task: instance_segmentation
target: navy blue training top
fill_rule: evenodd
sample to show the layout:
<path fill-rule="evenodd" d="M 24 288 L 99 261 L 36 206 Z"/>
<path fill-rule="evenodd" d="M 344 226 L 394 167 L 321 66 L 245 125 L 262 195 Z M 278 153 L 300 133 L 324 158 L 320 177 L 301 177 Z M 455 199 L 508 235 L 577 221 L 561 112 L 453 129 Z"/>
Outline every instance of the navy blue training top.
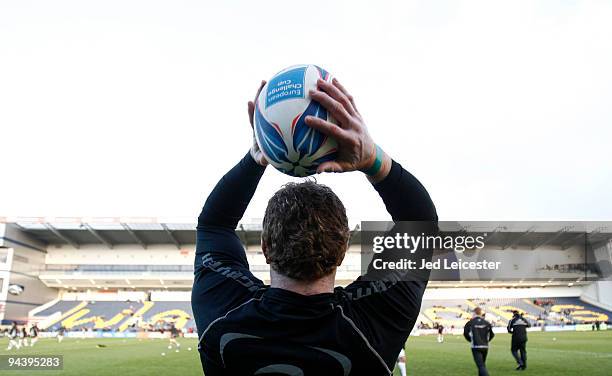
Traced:
<path fill-rule="evenodd" d="M 391 375 L 398 353 L 403 347 L 418 316 L 427 280 L 397 281 L 368 281 L 361 277 L 346 287 L 336 287 L 334 292 L 307 296 L 282 289 L 267 286 L 250 272 L 244 248 L 235 230 L 254 193 L 265 168 L 259 165 L 248 154 L 221 179 L 209 196 L 198 219 L 194 282 L 192 294 L 192 306 L 199 336 L 199 351 L 205 376 L 228 375 L 301 375 L 306 376 Z M 387 178 L 374 185 L 394 221 L 437 221 L 436 210 L 426 190 L 417 179 L 394 161 Z"/>

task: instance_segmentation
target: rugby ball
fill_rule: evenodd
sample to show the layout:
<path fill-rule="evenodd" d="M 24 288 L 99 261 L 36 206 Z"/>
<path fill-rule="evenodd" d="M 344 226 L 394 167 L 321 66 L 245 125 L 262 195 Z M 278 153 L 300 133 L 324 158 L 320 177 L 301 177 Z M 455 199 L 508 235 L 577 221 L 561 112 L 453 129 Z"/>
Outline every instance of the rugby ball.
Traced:
<path fill-rule="evenodd" d="M 321 163 L 336 159 L 337 145 L 335 140 L 309 127 L 305 122 L 306 115 L 315 116 L 337 124 L 324 107 L 310 98 L 309 91 L 316 89 L 318 78 L 331 82 L 331 75 L 325 70 L 315 65 L 297 65 L 282 70 L 270 79 L 262 89 L 255 103 L 254 125 L 256 140 L 267 161 L 278 170 L 288 175 L 301 177 L 314 174 Z"/>

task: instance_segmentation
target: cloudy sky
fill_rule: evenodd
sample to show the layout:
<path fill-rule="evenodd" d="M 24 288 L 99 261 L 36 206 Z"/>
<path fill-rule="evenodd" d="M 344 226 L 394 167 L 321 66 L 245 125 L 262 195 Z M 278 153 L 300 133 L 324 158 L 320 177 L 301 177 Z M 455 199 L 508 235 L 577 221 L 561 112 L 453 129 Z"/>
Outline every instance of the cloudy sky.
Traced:
<path fill-rule="evenodd" d="M 338 77 L 353 94 L 375 141 L 423 182 L 434 199 L 441 219 L 612 219 L 612 3 L 584 1 L 281 1 L 18 1 L 0 0 L 0 149 L 1 155 L 0 216 L 142 216 L 194 218 L 219 177 L 246 153 L 251 139 L 245 106 L 261 81 L 286 66 L 304 62 L 321 65 Z M 378 197 L 360 173 L 318 177 L 321 182 L 331 185 L 344 201 L 352 222 L 388 218 Z M 268 197 L 289 178 L 269 167 L 246 217 L 261 219 Z"/>

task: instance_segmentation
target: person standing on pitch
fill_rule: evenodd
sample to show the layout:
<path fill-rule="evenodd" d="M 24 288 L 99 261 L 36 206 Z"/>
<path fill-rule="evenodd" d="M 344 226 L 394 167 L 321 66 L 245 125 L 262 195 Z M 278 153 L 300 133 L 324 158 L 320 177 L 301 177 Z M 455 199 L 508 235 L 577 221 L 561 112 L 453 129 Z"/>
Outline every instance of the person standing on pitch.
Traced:
<path fill-rule="evenodd" d="M 490 341 L 494 338 L 495 334 L 493 333 L 491 324 L 484 319 L 484 314 L 481 308 L 478 307 L 474 309 L 474 317 L 464 326 L 464 336 L 471 344 L 472 354 L 477 367 L 478 367 L 478 376 L 488 376 L 488 372 L 486 366 L 486 360 Z"/>
<path fill-rule="evenodd" d="M 19 347 L 27 347 L 28 345 L 28 336 L 25 325 L 19 331 L 19 339 L 18 344 L 19 342 Z"/>
<path fill-rule="evenodd" d="M 57 342 L 60 343 L 63 341 L 64 335 L 66 331 L 65 327 L 64 326 L 60 326 L 57 333 Z"/>
<path fill-rule="evenodd" d="M 437 330 L 438 328 L 438 335 L 437 339 L 438 343 L 443 343 L 444 341 L 444 326 L 441 324 L 439 324 Z"/>
<path fill-rule="evenodd" d="M 7 349 L 7 351 L 12 349 L 13 348 L 19 349 L 21 347 L 19 339 L 18 340 L 19 334 L 19 330 L 16 322 L 13 322 L 10 329 L 9 330 L 7 335 L 9 339 L 9 343 Z"/>
<path fill-rule="evenodd" d="M 508 332 L 512 334 L 511 345 L 511 352 L 518 365 L 516 370 L 525 370 L 527 366 L 526 361 L 527 356 L 526 353 L 527 329 L 531 326 L 527 320 L 516 310 L 513 313 L 513 317 L 509 322 L 507 328 Z"/>
<path fill-rule="evenodd" d="M 30 344 L 31 347 L 33 347 L 38 340 L 39 330 L 36 323 L 33 323 L 29 330 Z"/>
<path fill-rule="evenodd" d="M 386 274 L 378 277 L 374 266 L 346 287 L 335 287 L 336 268 L 342 263 L 349 244 L 350 231 L 344 205 L 331 189 L 310 179 L 286 184 L 270 198 L 264 216 L 261 237 L 262 253 L 270 267 L 270 287 L 251 273 L 243 242 L 235 230 L 253 196 L 267 165 L 264 155 L 254 141 L 249 152 L 218 183 L 209 196 L 198 219 L 192 306 L 199 335 L 199 351 L 205 376 L 257 375 L 262 374 L 318 376 L 390 376 L 397 359 L 418 317 L 423 296 L 429 277 L 429 269 Z M 437 233 L 437 214 L 431 198 L 422 184 L 373 142 L 352 97 L 336 79 L 331 83 L 319 79 L 317 89 L 309 92 L 310 97 L 321 104 L 339 122 L 335 124 L 318 117 L 305 116 L 305 125 L 337 140 L 338 146 L 337 159 L 319 164 L 318 173 L 359 171 L 380 197 L 396 226 L 419 226 L 419 233 Z M 417 264 L 431 260 L 432 250 L 420 248 L 418 253 L 382 251 L 374 257 L 386 258 L 415 256 Z M 248 111 L 252 126 L 255 103 L 249 101 Z"/>
<path fill-rule="evenodd" d="M 176 327 L 174 323 L 172 323 L 170 329 L 170 333 L 168 349 L 172 349 L 173 344 L 175 347 L 175 352 L 179 352 L 180 350 L 180 344 L 177 340 L 177 339 L 180 335 L 180 331 Z"/>

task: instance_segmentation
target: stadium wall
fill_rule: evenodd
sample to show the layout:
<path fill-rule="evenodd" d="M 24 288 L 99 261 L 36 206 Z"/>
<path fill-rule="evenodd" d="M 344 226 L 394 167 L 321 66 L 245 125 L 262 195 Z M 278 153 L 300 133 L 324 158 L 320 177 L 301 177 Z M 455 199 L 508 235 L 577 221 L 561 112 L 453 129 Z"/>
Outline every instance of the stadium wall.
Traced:
<path fill-rule="evenodd" d="M 195 254 L 195 245 L 178 249 L 171 245 L 150 245 L 145 249 L 137 245 L 117 245 L 112 250 L 99 245 L 83 245 L 78 249 L 65 245 L 48 248 L 45 261 L 47 265 L 101 265 L 105 264 L 128 265 L 193 265 Z M 247 259 L 251 265 L 266 265 L 260 245 L 247 247 Z M 351 245 L 347 254 L 359 258 L 360 245 Z M 355 259 L 350 257 L 346 263 Z"/>
<path fill-rule="evenodd" d="M 68 246 L 59 246 L 48 249 L 45 261 L 45 269 L 42 273 L 42 279 L 47 283 L 54 286 L 57 279 L 63 282 L 56 287 L 66 288 L 87 285 L 93 288 L 100 286 L 115 287 L 131 287 L 124 280 L 129 279 L 131 286 L 142 287 L 152 287 L 156 286 L 141 282 L 146 280 L 165 281 L 166 285 L 183 288 L 190 286 L 193 279 L 194 247 L 178 249 L 169 245 L 150 245 L 145 249 L 136 245 L 115 246 L 112 250 L 99 245 L 83 245 L 79 250 Z M 343 263 L 337 270 L 337 280 L 339 284 L 346 284 L 357 278 L 360 272 L 360 245 L 352 245 L 349 249 Z M 254 275 L 265 282 L 269 283 L 269 268 L 259 246 L 248 246 L 247 251 L 247 258 Z M 164 267 L 173 266 L 186 267 L 181 270 L 173 271 L 153 270 L 141 273 L 135 271 L 107 270 L 108 265 L 117 266 L 157 266 Z M 97 283 L 88 283 L 91 279 Z M 81 270 L 83 266 L 88 269 Z"/>
<path fill-rule="evenodd" d="M 596 306 L 610 310 L 612 310 L 612 281 L 610 281 L 610 277 L 612 274 L 612 241 L 610 241 L 594 250 L 593 255 L 595 259 L 593 260 L 598 266 L 602 274 L 608 277 L 606 281 L 600 281 L 592 284 L 585 290 L 583 295 L 581 298 L 585 301 Z"/>
<path fill-rule="evenodd" d="M 581 299 L 590 304 L 612 311 L 612 281 L 598 281 L 600 282 L 595 282 L 585 288 L 583 294 L 581 295 Z"/>
<path fill-rule="evenodd" d="M 69 246 L 59 246 L 48 249 L 45 261 L 49 271 L 57 271 L 62 269 L 53 267 L 88 265 L 177 265 L 192 266 L 195 258 L 193 247 L 184 247 L 179 250 L 169 245 L 151 245 L 145 249 L 136 245 L 117 246 L 111 250 L 98 245 L 84 245 L 79 249 L 75 249 Z M 461 270 L 462 279 L 477 280 L 501 279 L 516 280 L 523 278 L 532 280 L 535 275 L 544 279 L 552 278 L 569 279 L 582 276 L 582 273 L 564 273 L 557 270 L 543 270 L 548 266 L 568 264 L 580 264 L 585 262 L 583 250 L 577 249 L 571 249 L 561 250 L 550 247 L 543 247 L 536 252 L 530 249 L 523 249 L 503 250 L 492 248 L 476 254 L 457 254 L 466 261 L 481 261 L 485 259 L 493 259 L 511 267 L 507 268 L 506 275 L 500 275 L 501 271 L 481 271 Z M 361 269 L 360 245 L 351 245 L 343 262 L 338 271 L 338 280 L 352 280 L 357 277 Z M 248 246 L 247 251 L 247 258 L 254 273 L 268 272 L 269 268 L 259 246 Z M 264 280 L 268 276 L 264 274 Z"/>
<path fill-rule="evenodd" d="M 112 292 L 104 291 L 71 292 L 64 291 L 60 293 L 61 297 L 61 300 L 66 301 L 130 301 L 134 302 L 147 300 L 148 292 L 140 291 L 126 291 L 121 290 Z"/>
<path fill-rule="evenodd" d="M 465 299 L 476 299 L 519 298 L 528 298 L 537 297 L 546 298 L 569 297 L 580 297 L 583 292 L 583 288 L 579 286 L 574 287 L 545 287 L 541 288 L 533 287 L 527 287 L 489 288 L 485 287 L 475 288 L 427 288 L 423 298 L 425 300 L 442 300 Z"/>
<path fill-rule="evenodd" d="M 171 245 L 150 245 L 145 249 L 136 245 L 130 245 L 116 246 L 112 249 L 107 249 L 98 245 L 82 245 L 79 250 L 68 246 L 64 246 L 48 248 L 45 261 L 47 265 L 102 265 L 106 264 L 123 265 L 192 265 L 194 260 L 194 248 L 183 248 L 179 250 Z"/>
<path fill-rule="evenodd" d="M 0 319 L 4 322 L 15 320 L 20 321 L 26 321 L 30 310 L 58 297 L 58 290 L 46 286 L 39 278 L 39 271 L 44 267 L 46 252 L 45 247 L 34 239 L 30 238 L 22 232 L 0 223 L 0 244 L 6 255 L 4 262 L 0 264 L 0 277 L 2 281 L 0 292 Z"/>

